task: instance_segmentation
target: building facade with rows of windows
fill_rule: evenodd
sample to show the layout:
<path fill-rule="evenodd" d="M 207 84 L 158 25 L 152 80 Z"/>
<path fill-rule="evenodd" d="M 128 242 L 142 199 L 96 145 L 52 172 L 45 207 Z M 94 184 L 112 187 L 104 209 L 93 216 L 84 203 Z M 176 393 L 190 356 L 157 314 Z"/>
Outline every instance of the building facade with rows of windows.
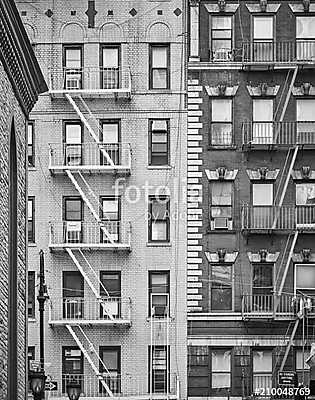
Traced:
<path fill-rule="evenodd" d="M 45 280 L 49 297 L 45 315 L 45 372 L 58 387 L 49 393 L 50 398 L 66 399 L 67 383 L 74 381 L 80 385 L 82 394 L 88 398 L 157 396 L 161 398 L 186 398 L 186 294 L 184 290 L 186 279 L 185 231 L 186 125 L 184 72 L 185 62 L 185 1 L 71 1 L 45 1 L 18 2 L 20 13 L 49 86 L 49 92 L 41 97 L 28 126 L 29 199 L 28 204 L 29 281 L 28 290 L 29 369 L 36 368 L 39 357 L 39 319 L 36 301 L 38 288 L 39 250 L 45 250 Z"/>
<path fill-rule="evenodd" d="M 188 398 L 210 397 L 245 398 L 253 394 L 268 395 L 268 390 L 278 385 L 278 371 L 296 371 L 299 383 L 309 386 L 309 367 L 302 361 L 309 355 L 310 347 L 314 340 L 315 272 L 315 68 L 315 3 L 311 1 L 276 1 L 190 0 L 189 6 L 188 119 L 188 179 L 194 178 L 187 191 L 188 209 L 193 209 L 188 220 L 187 282 L 188 330 Z"/>

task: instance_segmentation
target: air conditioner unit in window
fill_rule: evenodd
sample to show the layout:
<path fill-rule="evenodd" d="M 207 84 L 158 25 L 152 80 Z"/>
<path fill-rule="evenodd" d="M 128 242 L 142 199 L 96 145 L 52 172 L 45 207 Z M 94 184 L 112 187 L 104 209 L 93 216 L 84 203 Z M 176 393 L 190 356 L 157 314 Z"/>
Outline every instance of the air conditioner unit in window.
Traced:
<path fill-rule="evenodd" d="M 223 62 L 226 61 L 231 61 L 232 59 L 232 54 L 231 50 L 225 49 L 220 49 L 213 51 L 213 61 Z"/>
<path fill-rule="evenodd" d="M 81 221 L 67 221 L 66 224 L 66 242 L 69 243 L 77 243 L 81 242 L 81 238 L 82 226 Z"/>
<path fill-rule="evenodd" d="M 81 78 L 80 73 L 79 75 L 77 71 L 67 71 L 66 74 L 66 79 L 65 86 L 67 90 L 76 90 L 80 89 L 80 84 Z"/>
<path fill-rule="evenodd" d="M 227 223 L 229 222 L 228 218 L 224 217 L 215 217 L 213 221 L 214 229 L 228 229 L 229 224 Z"/>
<path fill-rule="evenodd" d="M 169 301 L 168 294 L 166 293 L 152 293 L 151 296 L 151 311 L 152 309 L 151 316 L 153 317 L 160 318 L 164 318 L 168 316 L 169 314 Z"/>

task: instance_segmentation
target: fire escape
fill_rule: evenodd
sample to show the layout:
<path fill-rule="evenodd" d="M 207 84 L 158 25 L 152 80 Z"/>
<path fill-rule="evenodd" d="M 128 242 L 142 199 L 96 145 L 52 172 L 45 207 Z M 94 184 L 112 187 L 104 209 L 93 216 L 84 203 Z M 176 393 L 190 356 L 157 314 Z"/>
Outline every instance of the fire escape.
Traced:
<path fill-rule="evenodd" d="M 276 193 L 272 206 L 252 206 L 245 204 L 242 209 L 242 229 L 244 234 L 277 234 L 286 236 L 284 248 L 279 257 L 276 277 L 272 295 L 244 295 L 242 301 L 242 313 L 244 321 L 269 319 L 290 321 L 284 339 L 286 343 L 285 349 L 281 354 L 276 369 L 282 371 L 285 367 L 300 321 L 304 316 L 304 305 L 300 303 L 301 299 L 293 294 L 285 294 L 284 289 L 294 250 L 300 233 L 315 233 L 315 226 L 311 219 L 311 215 L 304 207 L 300 208 L 294 205 L 283 205 L 299 150 L 315 148 L 315 124 L 309 123 L 306 130 L 307 121 L 299 122 L 286 120 L 287 109 L 295 84 L 298 73 L 303 69 L 315 67 L 314 58 L 311 53 L 312 42 L 297 41 L 291 42 L 276 42 L 264 43 L 257 41 L 243 43 L 242 62 L 244 71 L 258 71 L 283 70 L 286 75 L 279 102 L 273 121 L 263 122 L 247 121 L 242 123 L 243 150 L 248 158 L 251 152 L 260 151 L 270 152 L 271 158 L 274 151 L 285 152 L 285 160 L 281 171 Z M 268 85 L 263 83 L 257 89 L 260 95 L 268 95 Z"/>

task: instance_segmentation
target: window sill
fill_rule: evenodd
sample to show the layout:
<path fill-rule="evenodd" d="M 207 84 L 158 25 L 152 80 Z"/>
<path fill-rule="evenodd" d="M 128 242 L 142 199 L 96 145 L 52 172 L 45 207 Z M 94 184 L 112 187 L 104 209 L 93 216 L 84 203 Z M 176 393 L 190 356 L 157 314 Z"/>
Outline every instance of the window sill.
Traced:
<path fill-rule="evenodd" d="M 146 246 L 149 247 L 171 247 L 172 245 L 172 243 L 170 242 L 147 242 Z"/>
<path fill-rule="evenodd" d="M 146 169 L 153 170 L 169 170 L 173 168 L 169 165 L 167 165 L 155 166 L 150 165 L 146 167 L 148 168 Z"/>
<path fill-rule="evenodd" d="M 34 242 L 29 242 L 28 245 L 28 247 L 35 247 L 38 245 Z"/>
<path fill-rule="evenodd" d="M 28 171 L 36 171 L 37 170 L 36 167 L 28 167 Z"/>
<path fill-rule="evenodd" d="M 37 318 L 29 317 L 28 318 L 28 323 L 36 323 L 37 322 L 36 319 Z"/>

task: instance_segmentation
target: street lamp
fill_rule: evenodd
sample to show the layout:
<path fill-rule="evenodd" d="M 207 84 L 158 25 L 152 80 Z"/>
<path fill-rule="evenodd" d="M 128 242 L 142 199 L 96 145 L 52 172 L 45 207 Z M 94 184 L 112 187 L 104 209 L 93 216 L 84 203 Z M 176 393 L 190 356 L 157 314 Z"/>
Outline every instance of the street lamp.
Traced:
<path fill-rule="evenodd" d="M 41 400 L 45 389 L 45 384 L 46 378 L 45 374 L 43 370 L 39 370 L 41 371 L 30 371 L 29 376 L 30 381 L 30 385 L 34 398 L 34 400 Z"/>
<path fill-rule="evenodd" d="M 70 400 L 78 400 L 81 394 L 81 384 L 77 381 L 71 381 L 67 383 L 66 388 L 67 393 Z"/>

